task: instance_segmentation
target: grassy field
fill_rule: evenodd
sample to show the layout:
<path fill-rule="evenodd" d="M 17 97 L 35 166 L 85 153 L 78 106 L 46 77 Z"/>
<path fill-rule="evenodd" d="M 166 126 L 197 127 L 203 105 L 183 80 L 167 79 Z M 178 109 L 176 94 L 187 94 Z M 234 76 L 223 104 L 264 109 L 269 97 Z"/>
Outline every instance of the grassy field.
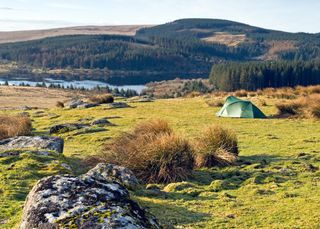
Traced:
<path fill-rule="evenodd" d="M 205 102 L 206 98 L 197 98 L 160 100 L 149 103 L 129 103 L 132 108 L 114 109 L 109 109 L 105 106 L 87 109 L 75 110 L 66 110 L 55 108 L 29 111 L 33 122 L 34 134 L 47 134 L 51 125 L 63 123 L 87 122 L 107 116 L 115 126 L 72 131 L 61 135 L 65 140 L 64 160 L 70 163 L 76 174 L 82 173 L 90 168 L 83 166 L 82 160 L 91 155 L 97 154 L 103 144 L 141 121 L 158 118 L 167 120 L 177 133 L 192 139 L 201 133 L 204 128 L 212 124 L 220 124 L 234 129 L 238 135 L 240 150 L 240 162 L 238 166 L 223 168 L 197 170 L 188 182 L 171 184 L 166 187 L 161 186 L 167 192 L 152 193 L 143 189 L 132 194 L 133 198 L 156 215 L 165 227 L 188 228 L 306 228 L 319 228 L 320 208 L 320 173 L 317 169 L 320 165 L 320 122 L 310 119 L 277 119 L 273 118 L 262 120 L 217 118 L 215 114 L 219 108 L 209 107 Z M 1 183 L 0 190 L 7 184 L 10 190 L 21 187 L 25 190 L 22 196 L 14 196 L 7 198 L 0 192 L 1 201 L 0 210 L 0 227 L 9 228 L 19 221 L 25 195 L 39 176 L 21 176 L 18 183 L 11 178 L 6 169 L 10 163 L 3 159 L 0 163 L 0 173 L 1 177 L 7 176 L 6 184 Z M 262 109 L 267 115 L 275 114 L 274 100 L 269 99 Z M 0 113 L 16 113 L 20 111 L 5 110 Z M 31 170 L 36 173 L 39 167 L 35 167 Z"/>
<path fill-rule="evenodd" d="M 44 88 L 38 87 L 31 87 L 9 86 L 0 86 L 0 110 L 8 109 L 10 110 L 14 109 L 18 109 L 23 106 L 35 107 L 40 108 L 52 108 L 56 106 L 57 101 L 61 101 L 70 100 L 71 98 L 75 98 L 82 97 L 85 92 L 61 90 Z"/>

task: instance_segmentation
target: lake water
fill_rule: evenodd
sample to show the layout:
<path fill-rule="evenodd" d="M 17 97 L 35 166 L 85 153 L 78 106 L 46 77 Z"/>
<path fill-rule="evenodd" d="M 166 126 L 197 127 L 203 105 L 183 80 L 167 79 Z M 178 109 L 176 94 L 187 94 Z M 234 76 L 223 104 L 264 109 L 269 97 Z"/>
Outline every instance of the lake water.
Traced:
<path fill-rule="evenodd" d="M 17 86 L 23 83 L 31 86 L 35 86 L 38 84 L 42 84 L 43 82 L 48 86 L 51 84 L 64 86 L 66 89 L 66 87 L 70 87 L 71 85 L 75 88 L 81 88 L 83 87 L 87 89 L 92 89 L 98 87 L 96 86 L 103 87 L 116 88 L 125 90 L 130 89 L 134 90 L 141 94 L 142 90 L 146 88 L 146 86 L 142 85 L 127 85 L 117 86 L 108 84 L 100 81 L 86 80 L 76 81 L 72 81 L 56 80 L 47 78 L 40 82 L 41 81 L 32 81 L 28 80 L 20 79 L 7 80 L 10 86 L 11 85 L 15 85 Z M 4 84 L 6 80 L 3 79 L 0 79 L 0 84 Z"/>

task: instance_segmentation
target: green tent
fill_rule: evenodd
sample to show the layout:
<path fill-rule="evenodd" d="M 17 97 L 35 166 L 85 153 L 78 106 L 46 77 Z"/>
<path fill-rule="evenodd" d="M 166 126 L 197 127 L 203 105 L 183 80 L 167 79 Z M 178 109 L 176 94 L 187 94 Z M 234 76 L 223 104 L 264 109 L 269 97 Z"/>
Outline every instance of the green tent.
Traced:
<path fill-rule="evenodd" d="M 222 117 L 227 117 L 246 118 L 266 118 L 266 117 L 263 112 L 252 103 L 252 102 L 239 99 L 233 96 L 229 96 L 226 100 L 225 104 L 224 105 L 221 110 L 217 113 L 217 116 Z"/>

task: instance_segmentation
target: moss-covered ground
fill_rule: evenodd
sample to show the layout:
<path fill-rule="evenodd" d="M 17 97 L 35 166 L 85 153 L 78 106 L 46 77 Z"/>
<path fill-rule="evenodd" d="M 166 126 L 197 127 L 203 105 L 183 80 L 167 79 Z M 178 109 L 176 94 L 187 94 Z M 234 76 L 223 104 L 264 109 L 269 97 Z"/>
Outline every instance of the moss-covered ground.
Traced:
<path fill-rule="evenodd" d="M 160 221 L 165 227 L 190 228 L 320 228 L 320 173 L 318 169 L 320 165 L 320 121 L 301 119 L 279 119 L 273 118 L 261 120 L 218 118 L 215 115 L 219 108 L 209 107 L 205 102 L 205 98 L 159 100 L 149 103 L 130 103 L 131 108 L 115 109 L 109 109 L 105 106 L 87 109 L 64 110 L 56 108 L 42 111 L 34 110 L 29 112 L 33 120 L 34 134 L 48 134 L 50 126 L 61 123 L 88 122 L 106 116 L 116 126 L 97 127 L 60 134 L 65 140 L 64 160 L 71 164 L 75 173 L 80 174 L 89 169 L 80 162 L 87 157 L 99 153 L 102 144 L 141 121 L 158 118 L 167 120 L 176 132 L 191 139 L 199 135 L 206 126 L 213 124 L 222 124 L 235 130 L 239 139 L 240 155 L 239 165 L 232 167 L 197 170 L 187 183 L 178 183 L 163 187 L 166 192 L 152 193 L 148 191 L 140 191 L 132 194 L 134 198 L 158 217 Z M 0 159 L 0 202 L 0 226 L 9 227 L 18 222 L 20 218 L 24 198 L 33 185 L 40 177 L 58 172 L 53 170 L 47 170 L 40 158 L 35 158 L 26 153 L 19 157 Z M 268 116 L 277 113 L 273 105 L 274 101 L 268 101 L 269 106 L 260 107 Z M 11 163 L 16 164 L 13 170 L 7 170 Z M 10 113 L 19 111 L 5 111 Z"/>

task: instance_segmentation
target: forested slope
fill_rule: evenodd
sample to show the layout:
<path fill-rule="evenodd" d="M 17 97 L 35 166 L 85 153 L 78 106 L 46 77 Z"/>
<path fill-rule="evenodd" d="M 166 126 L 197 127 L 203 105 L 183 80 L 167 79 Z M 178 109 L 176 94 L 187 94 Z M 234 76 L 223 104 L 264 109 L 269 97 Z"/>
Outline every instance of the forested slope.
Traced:
<path fill-rule="evenodd" d="M 308 61 L 320 59 L 320 34 L 290 33 L 264 29 L 236 22 L 212 19 L 184 19 L 161 25 L 141 29 L 133 36 L 105 35 L 76 35 L 47 38 L 39 40 L 5 44 L 0 44 L 0 63 L 17 63 L 23 66 L 22 71 L 5 72 L 6 77 L 23 73 L 27 78 L 50 74 L 57 78 L 66 78 L 71 79 L 75 78 L 98 79 L 114 83 L 141 83 L 166 79 L 208 77 L 212 65 L 230 62 L 240 62 L 270 60 Z"/>

